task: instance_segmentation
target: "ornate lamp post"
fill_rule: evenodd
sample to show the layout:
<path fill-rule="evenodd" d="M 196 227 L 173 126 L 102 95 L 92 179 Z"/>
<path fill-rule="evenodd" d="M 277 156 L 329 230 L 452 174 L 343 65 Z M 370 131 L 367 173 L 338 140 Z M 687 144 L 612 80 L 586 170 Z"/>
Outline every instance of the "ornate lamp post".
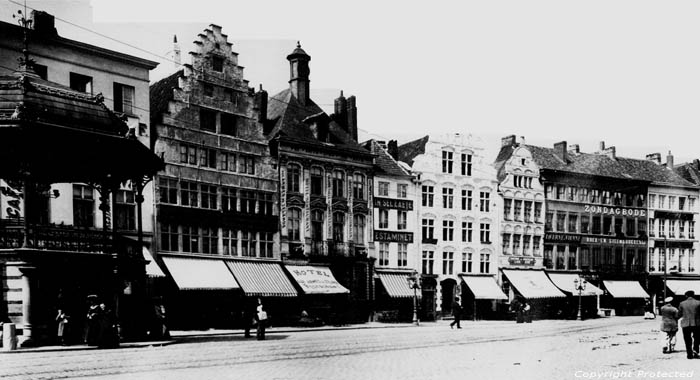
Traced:
<path fill-rule="evenodd" d="M 413 295 L 413 324 L 417 326 L 419 325 L 419 321 L 417 311 L 417 291 L 420 287 L 420 279 L 417 271 L 415 269 L 411 275 L 412 276 L 407 277 L 408 284 L 410 289 L 413 289 L 414 294 Z"/>
<path fill-rule="evenodd" d="M 576 319 L 580 321 L 582 320 L 582 292 L 585 290 L 587 281 L 585 279 L 581 279 L 580 280 L 578 276 L 574 279 L 574 284 L 575 288 L 578 292 L 578 310 Z"/>

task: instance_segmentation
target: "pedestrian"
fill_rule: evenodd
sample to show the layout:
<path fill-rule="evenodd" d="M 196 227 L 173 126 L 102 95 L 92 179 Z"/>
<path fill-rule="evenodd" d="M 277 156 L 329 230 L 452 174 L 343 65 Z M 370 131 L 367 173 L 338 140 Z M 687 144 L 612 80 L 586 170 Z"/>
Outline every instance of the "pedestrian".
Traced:
<path fill-rule="evenodd" d="M 673 297 L 667 297 L 664 301 L 665 304 L 660 308 L 659 313 L 662 319 L 661 324 L 661 331 L 666 333 L 666 345 L 663 349 L 663 353 L 670 353 L 674 352 L 674 348 L 676 341 L 676 336 L 678 329 L 679 310 L 671 304 L 673 300 Z"/>
<path fill-rule="evenodd" d="M 653 304 L 649 298 L 648 297 L 645 301 L 644 311 L 645 311 L 644 319 L 655 319 L 656 317 Z"/>
<path fill-rule="evenodd" d="M 680 325 L 683 331 L 683 336 L 688 359 L 699 358 L 698 351 L 700 347 L 700 309 L 700 302 L 694 298 L 695 294 L 693 290 L 690 290 L 685 292 L 686 299 L 679 306 L 679 316 L 681 319 Z"/>
<path fill-rule="evenodd" d="M 56 318 L 58 324 L 57 329 L 57 339 L 59 344 L 65 346 L 67 342 L 65 338 L 67 334 L 69 320 L 69 316 L 61 309 L 59 309 Z"/>
<path fill-rule="evenodd" d="M 267 312 L 264 310 L 261 298 L 257 298 L 258 304 L 256 311 L 255 315 L 257 324 L 257 335 L 256 333 L 257 340 L 265 340 L 265 331 L 266 325 L 268 318 Z"/>
<path fill-rule="evenodd" d="M 528 323 L 532 323 L 531 308 L 530 304 L 529 303 L 525 301 L 523 304 L 522 310 L 523 318 L 524 322 Z"/>
<path fill-rule="evenodd" d="M 99 341 L 100 321 L 102 317 L 102 310 L 99 305 L 99 298 L 95 295 L 88 295 L 88 309 L 86 317 L 85 343 L 90 346 L 97 346 Z"/>
<path fill-rule="evenodd" d="M 516 313 L 516 323 L 523 323 L 524 321 L 524 307 L 525 301 L 524 299 L 520 297 L 516 297 L 512 302 L 510 306 L 511 311 Z"/>
<path fill-rule="evenodd" d="M 255 325 L 257 323 L 257 319 L 254 312 L 252 310 L 252 302 L 247 300 L 243 304 L 242 317 L 242 321 L 244 332 L 244 338 L 251 338 L 250 329 L 251 331 L 251 325 Z"/>
<path fill-rule="evenodd" d="M 170 339 L 169 330 L 167 326 L 166 315 L 166 310 L 163 304 L 161 297 L 155 297 L 153 305 L 153 315 L 154 321 L 151 334 L 152 338 L 165 339 Z"/>
<path fill-rule="evenodd" d="M 455 297 L 454 301 L 453 301 L 451 306 L 454 319 L 452 323 L 450 325 L 451 329 L 454 328 L 455 323 L 457 327 L 457 328 L 461 330 L 460 322 L 462 311 L 461 305 L 460 305 L 459 301 L 459 297 Z"/>

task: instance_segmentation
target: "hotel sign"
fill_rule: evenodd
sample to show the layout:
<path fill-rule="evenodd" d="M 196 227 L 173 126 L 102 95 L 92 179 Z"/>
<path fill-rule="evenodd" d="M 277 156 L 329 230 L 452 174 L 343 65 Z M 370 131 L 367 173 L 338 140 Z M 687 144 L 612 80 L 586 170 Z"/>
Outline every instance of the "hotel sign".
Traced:
<path fill-rule="evenodd" d="M 393 199 L 388 198 L 384 198 L 374 197 L 374 207 L 378 208 L 389 209 L 393 209 L 409 211 L 413 210 L 413 201 L 409 200 Z"/>
<path fill-rule="evenodd" d="M 613 207 L 594 205 L 584 205 L 584 212 L 587 212 L 595 214 L 614 215 L 628 216 L 637 217 L 646 217 L 646 210 L 642 209 L 634 209 L 617 207 Z"/>
<path fill-rule="evenodd" d="M 536 259 L 532 257 L 510 257 L 509 256 L 508 261 L 510 265 L 524 265 L 531 266 L 535 265 Z"/>
<path fill-rule="evenodd" d="M 402 232 L 388 231 L 374 230 L 374 241 L 387 242 L 409 243 L 413 243 L 413 232 Z"/>

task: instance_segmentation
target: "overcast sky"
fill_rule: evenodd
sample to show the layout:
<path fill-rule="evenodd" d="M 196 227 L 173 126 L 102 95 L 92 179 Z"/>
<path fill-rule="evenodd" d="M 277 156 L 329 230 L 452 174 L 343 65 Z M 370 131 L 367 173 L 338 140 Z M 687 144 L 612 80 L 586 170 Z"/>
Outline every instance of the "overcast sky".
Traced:
<path fill-rule="evenodd" d="M 260 84 L 272 94 L 286 88 L 289 72 L 285 56 L 293 50 L 298 39 L 310 57 L 312 94 L 317 103 L 329 105 L 340 90 L 357 97 L 359 128 L 374 137 L 405 141 L 430 133 L 460 132 L 481 135 L 492 152 L 500 145 L 500 137 L 509 134 L 524 136 L 529 143 L 549 146 L 561 140 L 579 144 L 584 152 L 596 151 L 600 140 L 617 147 L 618 155 L 641 158 L 647 153 L 673 151 L 676 163 L 700 157 L 697 147 L 700 97 L 700 1 L 589 0 L 411 1 L 252 0 L 242 1 L 122 0 L 64 1 L 28 1 L 30 7 L 43 8 L 61 18 L 144 50 L 137 50 L 58 20 L 56 25 L 61 35 L 163 62 L 151 75 L 154 80 L 174 71 L 173 64 L 164 59 L 172 49 L 172 34 L 178 34 L 185 62 L 195 36 L 212 22 L 222 26 L 245 68 L 245 76 L 256 89 Z M 19 7 L 9 0 L 0 0 L 3 21 Z"/>

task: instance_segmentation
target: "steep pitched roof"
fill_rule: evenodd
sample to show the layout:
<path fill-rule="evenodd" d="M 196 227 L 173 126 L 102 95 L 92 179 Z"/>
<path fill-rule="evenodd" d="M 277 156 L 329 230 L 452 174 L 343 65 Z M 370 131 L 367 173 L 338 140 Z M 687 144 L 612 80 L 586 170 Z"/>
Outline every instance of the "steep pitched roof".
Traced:
<path fill-rule="evenodd" d="M 412 166 L 415 158 L 416 157 L 421 154 L 424 154 L 426 145 L 429 139 L 428 135 L 421 138 L 404 144 L 398 147 L 399 153 L 399 161 L 403 161 Z"/>
<path fill-rule="evenodd" d="M 410 173 L 401 166 L 377 141 L 372 139 L 367 141 L 361 145 L 375 155 L 375 166 L 376 170 L 375 173 L 379 175 L 384 175 L 402 177 L 412 177 Z"/>
<path fill-rule="evenodd" d="M 173 89 L 178 87 L 178 80 L 183 74 L 183 70 L 180 70 L 160 80 L 151 85 L 149 90 L 150 96 L 150 121 L 152 126 L 156 125 L 159 121 L 162 113 L 167 112 L 169 101 L 173 99 Z"/>
<path fill-rule="evenodd" d="M 700 185 L 700 168 L 693 163 L 683 163 L 673 168 L 675 172 L 686 180 L 696 185 Z"/>

